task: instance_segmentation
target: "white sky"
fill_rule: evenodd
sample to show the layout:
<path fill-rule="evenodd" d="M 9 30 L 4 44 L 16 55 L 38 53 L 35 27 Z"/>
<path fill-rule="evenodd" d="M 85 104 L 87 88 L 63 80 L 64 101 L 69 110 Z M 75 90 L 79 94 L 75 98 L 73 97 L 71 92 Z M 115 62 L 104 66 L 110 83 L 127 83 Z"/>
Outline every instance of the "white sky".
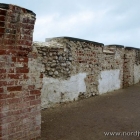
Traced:
<path fill-rule="evenodd" d="M 140 48 L 140 0 L 22 0 L 1 0 L 0 3 L 14 4 L 28 9 L 33 11 L 36 15 L 36 20 L 34 32 L 34 41 L 45 41 L 45 38 L 64 36 L 68 36 L 73 37 L 104 43 L 105 45 L 110 44 L 116 44 Z"/>

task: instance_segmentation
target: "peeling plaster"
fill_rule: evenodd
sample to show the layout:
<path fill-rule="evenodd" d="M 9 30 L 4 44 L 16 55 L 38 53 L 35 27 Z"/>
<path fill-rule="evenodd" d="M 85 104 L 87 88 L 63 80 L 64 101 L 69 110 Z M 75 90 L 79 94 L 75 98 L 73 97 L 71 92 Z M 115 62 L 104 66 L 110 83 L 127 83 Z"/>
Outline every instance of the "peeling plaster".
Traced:
<path fill-rule="evenodd" d="M 100 75 L 98 88 L 99 92 L 99 94 L 101 94 L 113 91 L 114 90 L 120 89 L 121 87 L 121 81 L 119 77 L 120 77 L 120 70 L 118 69 L 114 70 L 109 70 L 101 71 Z"/>
<path fill-rule="evenodd" d="M 57 103 L 70 101 L 77 100 L 80 93 L 86 92 L 86 85 L 84 79 L 85 79 L 87 74 L 85 73 L 79 73 L 79 74 L 72 76 L 67 80 L 58 79 L 45 77 L 43 79 L 43 87 L 41 93 L 42 91 L 42 108 L 44 108 L 52 106 L 56 104 Z"/>

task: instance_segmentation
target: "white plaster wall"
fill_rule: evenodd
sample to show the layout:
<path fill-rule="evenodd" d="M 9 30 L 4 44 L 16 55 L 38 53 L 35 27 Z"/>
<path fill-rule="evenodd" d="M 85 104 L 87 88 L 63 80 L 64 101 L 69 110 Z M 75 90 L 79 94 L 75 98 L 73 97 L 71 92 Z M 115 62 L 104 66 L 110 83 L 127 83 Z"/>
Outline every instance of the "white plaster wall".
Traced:
<path fill-rule="evenodd" d="M 86 77 L 86 73 L 80 73 L 76 75 L 70 77 L 70 79 L 66 80 L 52 78 L 44 77 L 43 80 L 43 87 L 41 93 L 41 102 L 42 108 L 45 108 L 53 106 L 57 103 L 69 101 L 77 100 L 80 92 L 86 92 L 86 85 L 84 80 Z"/>
<path fill-rule="evenodd" d="M 99 79 L 98 83 L 99 82 L 98 88 L 99 94 L 101 94 L 113 91 L 114 90 L 120 89 L 121 87 L 121 81 L 119 77 L 120 77 L 120 70 L 118 69 L 114 69 L 116 70 L 109 70 L 101 71 Z"/>
<path fill-rule="evenodd" d="M 134 84 L 139 83 L 140 81 L 140 65 L 136 65 L 135 63 L 134 68 Z"/>

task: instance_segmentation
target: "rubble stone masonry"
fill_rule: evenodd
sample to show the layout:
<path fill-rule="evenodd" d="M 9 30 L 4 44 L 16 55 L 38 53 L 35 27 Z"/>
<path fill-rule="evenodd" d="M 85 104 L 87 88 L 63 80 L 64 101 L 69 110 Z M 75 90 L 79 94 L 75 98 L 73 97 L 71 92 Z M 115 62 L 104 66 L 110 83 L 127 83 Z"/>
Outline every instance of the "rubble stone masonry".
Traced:
<path fill-rule="evenodd" d="M 32 11 L 22 8 L 18 6 L 5 4 L 0 4 L 0 140 L 27 140 L 36 139 L 40 137 L 41 125 L 41 116 L 40 109 L 41 97 L 40 99 L 41 91 L 40 93 L 41 86 L 41 82 L 40 65 L 36 60 L 37 54 L 32 51 L 32 38 L 35 20 L 36 20 L 35 15 Z"/>
<path fill-rule="evenodd" d="M 105 93 L 125 87 L 126 87 L 139 82 L 140 80 L 140 49 L 133 48 L 129 47 L 125 47 L 121 45 L 112 45 L 104 46 L 104 44 L 96 42 L 74 38 L 68 37 L 58 37 L 56 38 L 46 39 L 46 42 L 34 42 L 33 45 L 36 48 L 39 55 L 38 59 L 44 66 L 45 70 L 43 74 L 43 87 L 41 91 L 42 104 L 42 108 L 47 108 L 63 102 L 72 101 L 77 100 L 81 98 L 86 98 L 88 97 Z"/>

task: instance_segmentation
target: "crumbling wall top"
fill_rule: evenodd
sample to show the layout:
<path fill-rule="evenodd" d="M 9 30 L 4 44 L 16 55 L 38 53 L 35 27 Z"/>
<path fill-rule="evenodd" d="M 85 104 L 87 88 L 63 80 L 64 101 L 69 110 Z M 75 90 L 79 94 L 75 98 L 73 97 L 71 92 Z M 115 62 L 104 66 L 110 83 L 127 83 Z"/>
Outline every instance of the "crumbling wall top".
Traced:
<path fill-rule="evenodd" d="M 140 50 L 139 48 L 131 47 L 125 47 L 126 50 Z"/>
<path fill-rule="evenodd" d="M 105 47 L 113 47 L 120 48 L 124 48 L 124 46 L 123 45 L 111 44 L 109 45 L 105 45 Z"/>
<path fill-rule="evenodd" d="M 97 45 L 101 45 L 101 46 L 105 44 L 97 42 L 81 39 L 72 37 L 68 37 L 64 36 L 65 37 L 58 37 L 50 38 L 46 38 L 46 42 L 51 40 L 60 39 L 68 39 L 70 41 L 77 41 L 91 43 Z"/>

